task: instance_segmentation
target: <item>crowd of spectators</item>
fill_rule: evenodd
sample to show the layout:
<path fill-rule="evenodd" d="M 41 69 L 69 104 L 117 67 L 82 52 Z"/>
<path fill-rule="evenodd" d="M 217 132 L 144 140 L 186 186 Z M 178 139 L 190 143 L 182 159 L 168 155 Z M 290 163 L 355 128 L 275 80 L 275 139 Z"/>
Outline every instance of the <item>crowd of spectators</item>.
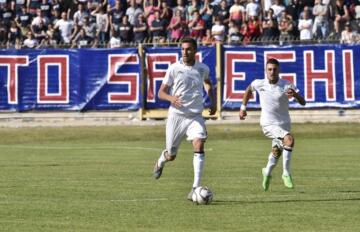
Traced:
<path fill-rule="evenodd" d="M 360 0 L 175 0 L 171 1 L 167 0 L 0 0 L 0 43 L 3 47 L 12 48 L 67 47 L 75 48 L 88 47 L 119 47 L 144 43 L 160 44 L 164 43 L 177 42 L 185 36 L 191 36 L 204 45 L 212 45 L 217 42 L 233 44 L 246 44 L 255 41 L 266 43 L 278 43 L 282 44 L 297 41 L 304 43 L 334 39 L 334 40 L 350 44 L 359 42 L 360 20 Z"/>

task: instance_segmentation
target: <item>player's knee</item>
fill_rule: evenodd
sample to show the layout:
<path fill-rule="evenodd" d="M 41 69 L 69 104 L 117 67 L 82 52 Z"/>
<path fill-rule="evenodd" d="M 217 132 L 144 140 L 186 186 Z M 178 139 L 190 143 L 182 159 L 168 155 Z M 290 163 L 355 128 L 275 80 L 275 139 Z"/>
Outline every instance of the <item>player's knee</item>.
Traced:
<path fill-rule="evenodd" d="M 291 134 L 287 134 L 284 138 L 283 141 L 283 145 L 286 147 L 292 147 L 290 148 L 294 147 L 294 142 L 295 144 L 294 138 Z"/>
<path fill-rule="evenodd" d="M 195 151 L 203 151 L 204 149 L 204 140 L 199 138 L 197 138 L 193 140 L 192 143 L 194 150 Z"/>
<path fill-rule="evenodd" d="M 272 148 L 272 153 L 275 158 L 279 158 L 281 156 L 282 152 L 282 150 L 278 147 L 276 146 Z"/>

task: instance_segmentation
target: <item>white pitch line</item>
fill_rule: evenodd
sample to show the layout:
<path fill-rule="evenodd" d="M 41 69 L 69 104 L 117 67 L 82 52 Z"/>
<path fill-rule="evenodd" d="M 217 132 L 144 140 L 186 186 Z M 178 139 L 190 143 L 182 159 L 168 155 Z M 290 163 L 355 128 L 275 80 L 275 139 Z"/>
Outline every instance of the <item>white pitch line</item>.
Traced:
<path fill-rule="evenodd" d="M 166 198 L 149 198 L 147 199 L 125 199 L 109 200 L 112 202 L 136 202 L 151 201 L 166 201 L 170 199 Z"/>
<path fill-rule="evenodd" d="M 118 149 L 139 150 L 146 150 L 157 151 L 161 152 L 163 150 L 160 148 L 142 147 L 122 146 L 123 145 L 115 146 L 99 146 L 93 147 L 89 146 L 85 147 L 77 146 L 72 147 L 70 146 L 32 146 L 12 145 L 0 145 L 0 148 L 4 148 L 23 149 L 42 149 L 63 150 L 73 150 L 77 149 L 78 150 L 109 150 Z M 212 147 L 207 149 L 203 149 L 206 151 L 213 151 Z M 189 149 L 182 149 L 183 151 L 187 151 Z"/>

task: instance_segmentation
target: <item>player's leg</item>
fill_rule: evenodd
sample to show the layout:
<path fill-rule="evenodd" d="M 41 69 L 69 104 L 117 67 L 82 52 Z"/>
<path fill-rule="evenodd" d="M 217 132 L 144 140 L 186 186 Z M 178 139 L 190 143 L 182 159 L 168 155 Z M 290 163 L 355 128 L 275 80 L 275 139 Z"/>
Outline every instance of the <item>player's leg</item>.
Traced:
<path fill-rule="evenodd" d="M 269 155 L 268 157 L 268 161 L 266 167 L 262 169 L 263 179 L 262 188 L 263 186 L 264 191 L 267 191 L 269 187 L 271 178 L 271 173 L 272 171 L 275 167 L 276 166 L 280 156 L 281 156 L 281 150 L 276 142 L 277 141 L 273 141 L 272 151 Z"/>
<path fill-rule="evenodd" d="M 166 125 L 166 149 L 162 151 L 161 155 L 155 163 L 154 168 L 153 174 L 156 179 L 158 179 L 161 177 L 162 173 L 164 167 L 166 162 L 175 160 L 180 143 L 186 132 L 183 125 L 184 124 L 186 119 L 184 117 L 177 115 L 169 115 Z"/>
<path fill-rule="evenodd" d="M 198 116 L 192 120 L 188 127 L 186 134 L 187 134 L 187 140 L 192 141 L 193 149 L 193 161 L 194 175 L 194 179 L 192 187 L 192 189 L 188 195 L 188 199 L 191 200 L 193 190 L 201 185 L 201 180 L 203 172 L 205 161 L 204 143 L 205 143 L 207 136 L 206 128 L 205 126 L 205 122 L 201 115 Z"/>
<path fill-rule="evenodd" d="M 284 185 L 289 188 L 293 188 L 294 186 L 290 170 L 291 164 L 292 151 L 294 146 L 294 139 L 293 137 L 290 133 L 286 135 L 283 140 L 283 173 L 282 178 L 284 182 Z"/>

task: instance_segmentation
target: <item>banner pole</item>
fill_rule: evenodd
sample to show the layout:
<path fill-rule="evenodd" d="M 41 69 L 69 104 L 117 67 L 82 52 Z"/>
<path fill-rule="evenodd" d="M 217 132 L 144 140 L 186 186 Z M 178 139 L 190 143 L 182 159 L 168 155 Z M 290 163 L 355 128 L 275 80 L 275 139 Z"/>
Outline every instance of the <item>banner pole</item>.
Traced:
<path fill-rule="evenodd" d="M 217 109 L 216 116 L 218 120 L 220 120 L 222 119 L 221 112 L 221 97 L 222 83 L 221 79 L 222 67 L 221 50 L 222 44 L 220 43 L 216 43 L 216 72 L 217 90 L 216 96 L 217 102 Z"/>
<path fill-rule="evenodd" d="M 141 102 L 141 106 L 139 109 L 138 114 L 139 120 L 143 120 L 144 119 L 144 115 L 146 100 L 145 92 L 146 80 L 147 80 L 145 68 L 145 60 L 143 44 L 139 43 L 138 46 L 138 54 L 140 59 L 141 71 L 141 93 L 142 97 Z"/>

